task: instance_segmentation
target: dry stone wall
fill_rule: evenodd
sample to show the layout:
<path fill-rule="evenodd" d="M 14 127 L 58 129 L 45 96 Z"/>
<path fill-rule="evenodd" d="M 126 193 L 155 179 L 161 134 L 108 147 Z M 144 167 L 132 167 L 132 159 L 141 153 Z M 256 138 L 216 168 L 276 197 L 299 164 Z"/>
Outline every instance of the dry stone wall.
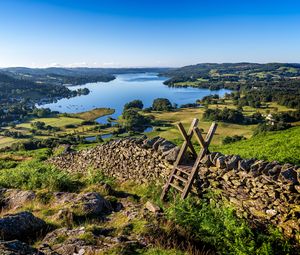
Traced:
<path fill-rule="evenodd" d="M 267 225 L 272 224 L 281 227 L 286 235 L 299 238 L 300 228 L 300 167 L 289 164 L 282 165 L 277 162 L 269 162 L 253 159 L 243 159 L 235 155 L 226 156 L 215 152 L 204 157 L 199 171 L 200 187 L 197 188 L 204 192 L 210 190 L 221 191 L 222 197 L 235 205 L 240 215 L 254 223 Z M 171 165 L 175 160 L 179 150 L 175 145 L 163 139 L 158 137 L 151 139 L 144 138 L 130 138 L 111 141 L 91 149 L 78 152 L 72 152 L 49 160 L 60 168 L 72 172 L 85 172 L 90 167 L 100 169 L 105 174 L 116 178 L 120 180 L 132 180 L 138 183 L 161 180 L 165 181 L 170 173 Z"/>
<path fill-rule="evenodd" d="M 254 223 L 266 225 L 270 224 L 281 227 L 285 234 L 292 237 L 300 238 L 300 167 L 289 164 L 280 165 L 278 162 L 267 162 L 262 160 L 248 159 L 243 159 L 238 156 L 226 156 L 219 153 L 211 153 L 202 160 L 204 167 L 200 168 L 199 174 L 202 191 L 211 190 L 216 190 L 221 191 L 222 197 L 234 204 L 240 215 Z"/>
<path fill-rule="evenodd" d="M 75 152 L 66 153 L 60 156 L 51 159 L 50 162 L 54 164 L 61 169 L 71 172 L 79 172 L 83 173 L 87 171 L 91 168 L 98 169 L 107 175 L 122 180 L 132 180 L 140 183 L 165 179 L 169 174 L 171 167 L 170 163 L 174 161 L 176 158 L 179 148 L 172 143 L 158 137 L 153 139 L 147 139 L 143 138 L 129 138 L 111 141 L 95 147 L 91 149 Z"/>

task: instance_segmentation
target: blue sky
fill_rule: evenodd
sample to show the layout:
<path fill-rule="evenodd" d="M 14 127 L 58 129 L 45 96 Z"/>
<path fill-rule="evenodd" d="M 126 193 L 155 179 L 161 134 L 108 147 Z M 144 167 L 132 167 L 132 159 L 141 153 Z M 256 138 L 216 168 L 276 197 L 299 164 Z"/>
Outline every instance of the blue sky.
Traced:
<path fill-rule="evenodd" d="M 214 0 L 185 0 L 181 1 L 159 0 L 59 0 L 0 0 L 0 67 L 13 66 L 43 67 L 50 66 L 85 66 L 116 67 L 139 66 L 178 66 L 206 62 L 238 62 L 242 61 L 257 62 L 300 62 L 300 0 L 294 0 L 243 0 Z"/>

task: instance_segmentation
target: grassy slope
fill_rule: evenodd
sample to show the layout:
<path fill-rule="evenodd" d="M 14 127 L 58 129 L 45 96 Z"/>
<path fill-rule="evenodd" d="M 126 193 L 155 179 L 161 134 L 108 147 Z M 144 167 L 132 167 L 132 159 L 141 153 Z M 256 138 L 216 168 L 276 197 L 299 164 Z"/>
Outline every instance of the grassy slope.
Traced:
<path fill-rule="evenodd" d="M 78 118 L 83 119 L 89 121 L 95 120 L 100 117 L 112 114 L 116 111 L 114 109 L 106 108 L 96 108 L 90 111 L 83 112 L 75 114 L 73 115 L 76 117 L 80 117 Z"/>
<path fill-rule="evenodd" d="M 0 148 L 3 147 L 1 148 L 8 146 L 10 146 L 15 140 L 16 139 L 8 137 L 0 136 Z"/>
<path fill-rule="evenodd" d="M 245 158 L 251 158 L 253 157 L 270 161 L 276 160 L 282 163 L 287 162 L 300 165 L 300 158 L 299 154 L 300 150 L 300 127 L 298 126 L 296 127 L 282 131 L 270 132 L 253 137 L 247 140 L 241 141 L 231 144 L 226 145 L 212 146 L 214 151 L 219 151 L 225 154 L 238 154 Z"/>
<path fill-rule="evenodd" d="M 83 120 L 78 118 L 66 117 L 52 117 L 50 118 L 37 118 L 32 120 L 28 123 L 24 123 L 17 125 L 17 127 L 30 128 L 31 128 L 31 123 L 38 121 L 44 122 L 46 125 L 50 125 L 54 127 L 63 127 L 66 125 L 72 124 L 75 125 L 80 125 Z"/>

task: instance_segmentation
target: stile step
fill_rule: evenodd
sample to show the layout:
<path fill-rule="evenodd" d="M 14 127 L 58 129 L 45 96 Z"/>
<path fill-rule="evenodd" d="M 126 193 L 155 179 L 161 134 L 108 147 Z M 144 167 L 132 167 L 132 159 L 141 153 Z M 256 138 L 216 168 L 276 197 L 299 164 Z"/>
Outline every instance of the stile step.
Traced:
<path fill-rule="evenodd" d="M 168 184 L 173 187 L 178 190 L 178 191 L 183 192 L 183 189 L 176 185 L 177 184 L 172 183 Z"/>
<path fill-rule="evenodd" d="M 176 178 L 178 180 L 182 181 L 182 182 L 186 183 L 188 180 L 182 177 L 175 175 L 173 175 L 175 179 Z"/>

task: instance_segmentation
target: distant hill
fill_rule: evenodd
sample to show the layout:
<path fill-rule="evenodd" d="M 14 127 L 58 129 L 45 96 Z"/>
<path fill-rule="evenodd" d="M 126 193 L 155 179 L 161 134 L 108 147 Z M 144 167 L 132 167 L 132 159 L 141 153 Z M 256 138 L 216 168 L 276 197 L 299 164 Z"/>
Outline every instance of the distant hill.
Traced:
<path fill-rule="evenodd" d="M 234 77 L 247 78 L 247 76 L 254 77 L 263 80 L 267 78 L 300 77 L 300 64 L 296 63 L 271 63 L 263 64 L 242 62 L 240 63 L 224 63 L 220 64 L 214 63 L 206 63 L 186 66 L 179 68 L 168 70 L 162 73 L 162 75 L 166 75 L 168 77 L 202 78 L 214 78 L 221 77 L 225 78 Z"/>
<path fill-rule="evenodd" d="M 33 81 L 25 79 L 16 78 L 0 71 L 0 105 L 4 103 L 18 102 L 25 99 L 29 99 L 33 102 L 38 102 L 38 100 L 43 99 L 67 97 L 73 96 L 74 92 L 70 91 L 67 87 L 60 85 L 55 85 L 46 83 L 44 84 L 37 83 Z"/>

